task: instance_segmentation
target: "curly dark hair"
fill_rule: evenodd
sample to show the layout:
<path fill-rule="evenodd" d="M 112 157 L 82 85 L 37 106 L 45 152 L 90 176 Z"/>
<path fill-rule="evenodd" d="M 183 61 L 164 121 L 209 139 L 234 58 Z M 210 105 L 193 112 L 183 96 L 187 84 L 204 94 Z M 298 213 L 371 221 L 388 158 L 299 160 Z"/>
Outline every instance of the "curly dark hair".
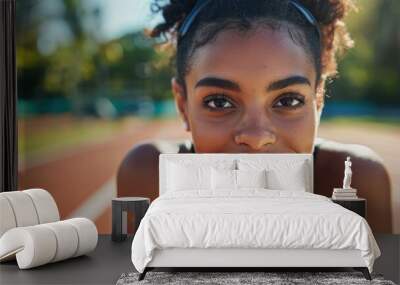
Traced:
<path fill-rule="evenodd" d="M 326 79 L 334 77 L 337 73 L 337 66 L 336 55 L 351 47 L 353 43 L 343 21 L 347 12 L 355 6 L 352 0 L 299 0 L 298 2 L 308 9 L 316 19 L 321 33 L 320 39 L 314 28 L 292 5 L 289 5 L 289 0 L 213 0 L 198 14 L 189 31 L 182 40 L 178 41 L 177 33 L 183 21 L 195 5 L 196 0 L 170 0 L 166 5 L 164 0 L 153 0 L 152 7 L 153 14 L 162 11 L 165 22 L 159 24 L 152 29 L 149 34 L 152 37 L 164 36 L 167 46 L 171 47 L 174 53 L 172 57 L 175 61 L 178 81 L 183 87 L 186 95 L 186 88 L 184 78 L 190 69 L 190 60 L 195 50 L 213 40 L 221 30 L 230 29 L 246 32 L 257 24 L 265 24 L 274 29 L 286 27 L 294 41 L 304 47 L 305 51 L 309 54 L 315 66 L 317 75 L 317 83 L 325 83 Z"/>

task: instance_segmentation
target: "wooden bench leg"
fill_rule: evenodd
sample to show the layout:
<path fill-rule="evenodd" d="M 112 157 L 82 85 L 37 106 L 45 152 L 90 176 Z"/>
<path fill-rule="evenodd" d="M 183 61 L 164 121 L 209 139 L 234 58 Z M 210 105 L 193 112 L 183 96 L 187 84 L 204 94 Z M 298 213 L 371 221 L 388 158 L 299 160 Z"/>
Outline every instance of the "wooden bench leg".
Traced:
<path fill-rule="evenodd" d="M 354 270 L 360 271 L 362 272 L 366 280 L 372 280 L 371 276 L 367 267 L 357 267 L 353 269 L 356 269 Z"/>

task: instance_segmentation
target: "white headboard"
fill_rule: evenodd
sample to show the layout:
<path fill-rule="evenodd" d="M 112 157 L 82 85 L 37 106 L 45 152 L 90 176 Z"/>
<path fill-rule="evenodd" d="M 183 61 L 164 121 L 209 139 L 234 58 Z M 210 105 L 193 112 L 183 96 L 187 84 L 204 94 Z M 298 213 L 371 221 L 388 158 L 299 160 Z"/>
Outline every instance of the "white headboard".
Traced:
<path fill-rule="evenodd" d="M 305 161 L 307 165 L 309 188 L 307 191 L 313 193 L 313 155 L 311 154 L 300 153 L 280 154 L 262 153 L 258 154 L 246 153 L 183 153 L 177 154 L 166 153 L 159 155 L 159 195 L 166 193 L 166 185 L 167 161 L 176 162 L 184 160 L 186 161 L 190 160 L 196 165 L 213 165 L 221 161 L 232 161 L 233 164 L 235 160 L 242 158 L 248 160 L 260 160 L 277 161 L 281 160 L 288 161 L 286 160 Z"/>

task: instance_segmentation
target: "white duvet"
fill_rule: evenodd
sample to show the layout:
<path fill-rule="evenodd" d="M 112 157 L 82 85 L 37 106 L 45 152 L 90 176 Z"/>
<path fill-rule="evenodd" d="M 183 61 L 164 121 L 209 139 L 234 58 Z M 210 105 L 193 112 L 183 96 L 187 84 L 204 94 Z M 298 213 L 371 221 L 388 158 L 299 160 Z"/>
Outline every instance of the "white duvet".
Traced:
<path fill-rule="evenodd" d="M 153 201 L 146 214 L 142 220 L 133 240 L 131 256 L 135 268 L 141 273 L 152 258 L 154 249 L 175 248 L 298 248 L 331 249 L 358 249 L 370 272 L 372 271 L 374 260 L 380 256 L 380 251 L 369 226 L 364 218 L 332 202 L 326 197 L 306 192 L 257 189 L 249 189 L 231 192 L 220 192 L 218 197 L 203 192 L 200 196 L 198 191 L 173 192 L 164 194 Z"/>

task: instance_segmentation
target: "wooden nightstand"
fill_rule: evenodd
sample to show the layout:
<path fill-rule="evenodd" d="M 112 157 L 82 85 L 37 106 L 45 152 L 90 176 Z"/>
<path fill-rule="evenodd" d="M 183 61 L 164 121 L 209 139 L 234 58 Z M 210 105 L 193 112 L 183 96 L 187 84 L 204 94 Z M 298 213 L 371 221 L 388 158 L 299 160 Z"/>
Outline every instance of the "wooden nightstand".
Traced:
<path fill-rule="evenodd" d="M 334 199 L 330 198 L 333 202 L 338 204 L 345 208 L 350 210 L 356 213 L 365 218 L 366 218 L 366 211 L 367 203 L 366 199 L 362 198 L 352 199 L 346 199 L 348 200 L 342 199 Z"/>

